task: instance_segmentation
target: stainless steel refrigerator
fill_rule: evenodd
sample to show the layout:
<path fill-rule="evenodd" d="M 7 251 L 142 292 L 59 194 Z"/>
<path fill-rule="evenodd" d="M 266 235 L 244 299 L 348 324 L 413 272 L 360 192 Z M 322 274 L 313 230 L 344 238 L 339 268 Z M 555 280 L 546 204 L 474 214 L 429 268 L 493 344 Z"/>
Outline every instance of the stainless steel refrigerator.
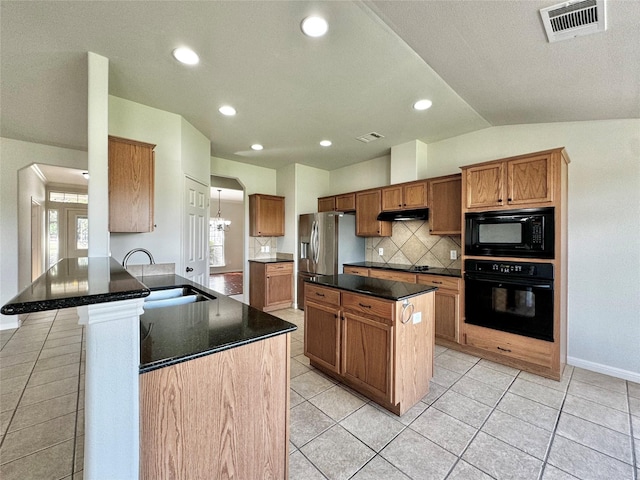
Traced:
<path fill-rule="evenodd" d="M 300 309 L 304 309 L 304 280 L 315 275 L 331 275 L 343 273 L 343 263 L 363 262 L 365 255 L 365 247 L 364 238 L 356 237 L 355 215 L 336 212 L 322 212 L 300 215 L 298 230 L 298 267 L 297 290 L 297 304 Z"/>

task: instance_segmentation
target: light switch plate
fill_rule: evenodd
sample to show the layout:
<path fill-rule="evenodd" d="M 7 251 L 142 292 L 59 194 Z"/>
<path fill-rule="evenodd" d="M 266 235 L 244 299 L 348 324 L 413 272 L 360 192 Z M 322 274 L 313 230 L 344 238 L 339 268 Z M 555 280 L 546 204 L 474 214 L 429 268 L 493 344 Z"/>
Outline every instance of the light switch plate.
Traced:
<path fill-rule="evenodd" d="M 379 248 L 378 251 L 379 256 L 383 256 L 383 252 L 384 252 L 383 248 Z"/>
<path fill-rule="evenodd" d="M 457 258 L 457 251 L 455 250 L 450 250 L 450 259 L 452 260 L 456 260 Z"/>

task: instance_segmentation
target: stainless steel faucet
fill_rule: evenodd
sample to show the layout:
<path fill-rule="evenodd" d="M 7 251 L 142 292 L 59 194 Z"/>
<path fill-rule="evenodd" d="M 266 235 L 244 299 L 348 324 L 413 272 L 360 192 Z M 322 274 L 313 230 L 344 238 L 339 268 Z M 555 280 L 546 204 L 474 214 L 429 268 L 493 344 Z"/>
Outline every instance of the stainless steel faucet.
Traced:
<path fill-rule="evenodd" d="M 151 253 L 147 250 L 143 248 L 135 248 L 131 250 L 125 255 L 125 256 L 122 263 L 124 268 L 126 269 L 128 260 L 131 255 L 137 252 L 142 252 L 146 254 L 149 258 L 150 262 L 150 264 L 155 264 L 155 261 Z"/>

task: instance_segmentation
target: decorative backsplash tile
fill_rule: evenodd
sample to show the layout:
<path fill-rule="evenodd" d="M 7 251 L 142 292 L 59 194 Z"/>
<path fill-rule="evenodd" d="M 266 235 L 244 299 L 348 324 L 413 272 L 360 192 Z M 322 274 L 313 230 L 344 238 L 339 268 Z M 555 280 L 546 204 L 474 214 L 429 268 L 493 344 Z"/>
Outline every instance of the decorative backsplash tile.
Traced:
<path fill-rule="evenodd" d="M 249 259 L 258 259 L 275 258 L 277 255 L 277 237 L 249 237 Z M 269 247 L 269 252 L 261 251 L 265 248 L 262 247 Z"/>
<path fill-rule="evenodd" d="M 428 221 L 419 221 L 409 221 L 393 222 L 392 237 L 374 238 L 365 238 L 365 260 L 370 262 L 389 263 L 408 265 L 427 265 L 431 267 L 461 269 L 461 236 L 457 235 L 445 236 L 430 234 Z M 458 259 L 454 260 L 450 259 L 450 250 L 456 250 Z M 383 248 L 383 256 L 378 255 L 379 248 Z"/>

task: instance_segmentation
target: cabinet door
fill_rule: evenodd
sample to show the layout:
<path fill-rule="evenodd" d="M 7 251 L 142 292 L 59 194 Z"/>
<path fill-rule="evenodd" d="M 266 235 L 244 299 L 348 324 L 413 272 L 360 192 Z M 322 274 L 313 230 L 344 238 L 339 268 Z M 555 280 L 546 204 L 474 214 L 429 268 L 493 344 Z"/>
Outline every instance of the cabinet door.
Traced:
<path fill-rule="evenodd" d="M 551 173 L 552 164 L 550 155 L 543 155 L 541 156 L 509 161 L 507 165 L 507 175 L 508 195 L 507 202 L 511 205 L 553 202 L 552 196 L 553 192 L 551 181 L 553 177 Z"/>
<path fill-rule="evenodd" d="M 341 313 L 339 308 L 317 303 L 307 296 L 305 300 L 304 354 L 311 360 L 336 373 L 340 373 L 340 333 Z"/>
<path fill-rule="evenodd" d="M 318 212 L 336 211 L 336 206 L 335 197 L 331 196 L 332 197 L 326 197 L 318 198 Z"/>
<path fill-rule="evenodd" d="M 277 273 L 267 273 L 266 284 L 266 295 L 265 306 L 269 307 L 280 304 L 292 303 L 292 285 L 293 277 L 291 272 L 279 272 Z"/>
<path fill-rule="evenodd" d="M 109 232 L 129 232 L 134 233 L 151 232 L 154 228 L 153 210 L 154 206 L 154 154 L 153 149 L 155 145 L 109 136 L 108 152 L 109 226 Z"/>
<path fill-rule="evenodd" d="M 284 236 L 284 197 L 258 194 L 249 195 L 250 201 L 250 236 Z"/>
<path fill-rule="evenodd" d="M 402 193 L 402 186 L 396 186 L 394 187 L 388 187 L 381 189 L 381 197 L 382 201 L 381 206 L 382 211 L 394 211 L 402 209 L 403 200 Z"/>
<path fill-rule="evenodd" d="M 412 209 L 425 208 L 428 204 L 428 183 L 426 182 L 418 182 L 403 186 L 403 208 Z"/>
<path fill-rule="evenodd" d="M 342 375 L 363 389 L 392 403 L 393 403 L 392 392 L 391 357 L 393 359 L 393 327 L 384 323 L 377 321 L 372 317 L 368 318 L 345 310 L 343 314 L 342 345 Z"/>
<path fill-rule="evenodd" d="M 374 190 L 356 194 L 356 235 L 368 237 L 387 236 L 391 236 L 391 230 L 392 222 L 381 222 L 376 219 L 381 210 L 381 190 Z"/>
<path fill-rule="evenodd" d="M 431 234 L 440 235 L 444 235 L 461 234 L 461 220 L 462 216 L 461 203 L 461 176 L 459 175 L 454 178 L 447 178 L 432 180 L 430 182 L 429 193 L 430 197 L 429 204 L 429 226 Z"/>
<path fill-rule="evenodd" d="M 457 323 L 459 316 L 459 300 L 460 296 L 457 292 L 446 290 L 439 290 L 435 292 L 435 335 L 437 337 L 456 342 L 458 341 Z"/>
<path fill-rule="evenodd" d="M 342 212 L 348 212 L 355 211 L 356 207 L 355 202 L 355 193 L 348 194 L 337 195 L 335 198 L 335 210 Z"/>
<path fill-rule="evenodd" d="M 487 207 L 492 208 L 503 206 L 504 163 L 501 162 L 483 166 L 467 168 L 465 172 L 466 178 L 466 207 L 470 209 Z"/>

